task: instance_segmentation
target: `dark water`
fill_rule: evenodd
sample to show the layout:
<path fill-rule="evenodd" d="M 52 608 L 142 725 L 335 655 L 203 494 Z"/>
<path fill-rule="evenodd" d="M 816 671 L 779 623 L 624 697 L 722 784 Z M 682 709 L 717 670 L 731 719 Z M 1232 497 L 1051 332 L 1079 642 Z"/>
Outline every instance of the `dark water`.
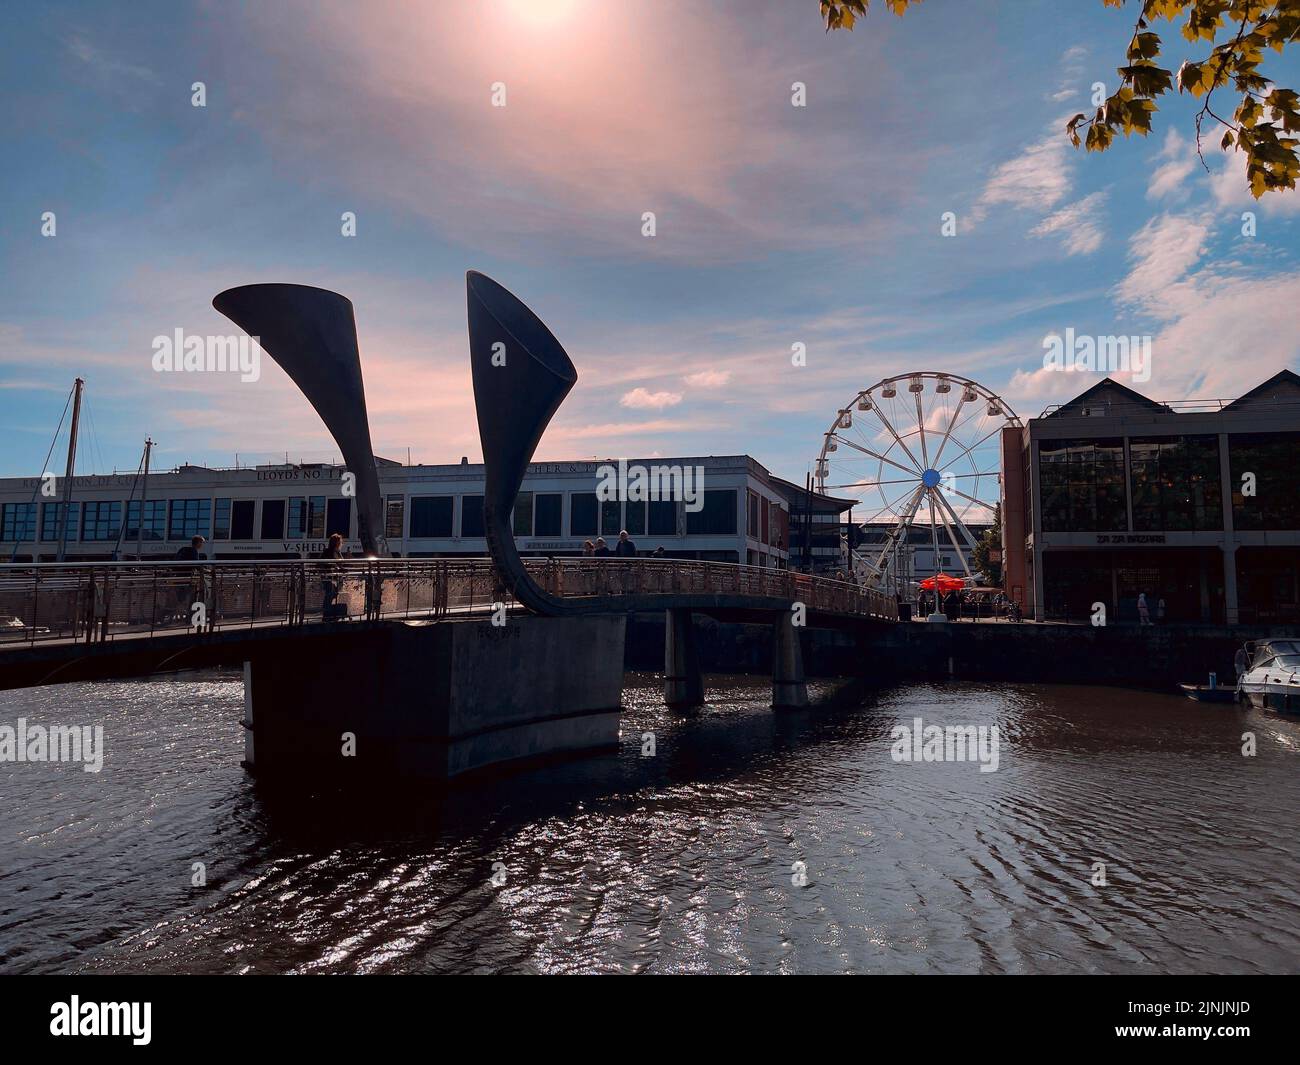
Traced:
<path fill-rule="evenodd" d="M 914 686 L 801 713 L 772 713 L 765 682 L 714 678 L 711 706 L 689 717 L 664 710 L 654 678 L 633 678 L 626 693 L 623 750 L 429 798 L 377 805 L 318 800 L 286 804 L 262 794 L 240 768 L 242 685 L 237 676 L 213 675 L 198 680 L 67 686 L 0 694 L 0 720 L 105 725 L 106 766 L 97 776 L 72 765 L 0 763 L 0 972 L 790 971 L 795 972 L 1295 972 L 1300 966 L 1300 721 L 1161 695 L 1082 687 Z M 1002 741 L 999 770 L 981 774 L 973 763 L 894 763 L 889 729 L 918 715 L 933 724 L 999 725 Z M 206 863 L 207 887 L 191 887 L 192 862 Z M 1241 756 L 1242 732 L 1256 733 L 1258 756 Z M 641 758 L 642 732 L 655 732 L 657 754 Z M 1093 862 L 1105 862 L 1108 886 L 1092 886 Z M 792 864 L 805 862 L 808 886 L 792 885 Z"/>

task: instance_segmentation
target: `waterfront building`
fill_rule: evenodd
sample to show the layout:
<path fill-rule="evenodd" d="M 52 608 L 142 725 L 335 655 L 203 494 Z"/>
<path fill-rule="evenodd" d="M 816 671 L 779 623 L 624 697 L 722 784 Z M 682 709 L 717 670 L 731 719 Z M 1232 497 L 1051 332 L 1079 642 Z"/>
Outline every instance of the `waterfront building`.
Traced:
<path fill-rule="evenodd" d="M 845 514 L 858 504 L 858 500 L 833 497 L 773 476 L 770 483 L 781 496 L 789 516 L 789 555 L 791 567 L 815 574 L 832 576 L 848 569 L 842 554 L 842 539 L 848 530 Z"/>
<path fill-rule="evenodd" d="M 1145 593 L 1154 622 L 1164 601 L 1164 620 L 1180 622 L 1261 623 L 1300 621 L 1300 500 L 1295 469 L 1300 450 L 1300 377 L 1285 369 L 1235 400 L 1156 402 L 1107 377 L 1072 400 L 1003 433 L 1003 557 L 1007 589 L 1036 619 L 1088 620 L 1097 602 L 1106 606 L 1108 620 L 1136 621 L 1138 596 Z"/>
<path fill-rule="evenodd" d="M 332 532 L 344 533 L 346 552 L 358 554 L 355 506 L 345 491 L 344 468 L 335 464 L 287 464 L 228 469 L 183 465 L 169 472 L 150 474 L 143 492 L 135 473 L 74 477 L 66 559 L 71 562 L 135 557 L 139 539 L 144 558 L 170 558 L 196 534 L 207 538 L 206 556 L 219 559 L 309 557 L 320 553 Z M 789 505 L 766 469 L 751 457 L 742 455 L 628 460 L 627 466 L 701 469 L 697 506 L 682 499 L 598 499 L 601 470 L 620 460 L 539 462 L 529 465 L 513 515 L 515 537 L 523 556 L 581 556 L 584 541 L 603 536 L 612 548 L 621 529 L 627 530 L 643 556 L 662 546 L 666 557 L 744 563 L 769 568 L 786 568 L 788 557 Z M 377 459 L 385 512 L 385 533 L 390 554 L 400 557 L 461 557 L 486 555 L 483 521 L 484 470 L 482 464 L 408 465 Z M 57 551 L 64 504 L 41 493 L 41 478 L 0 478 L 0 561 L 54 561 Z"/>

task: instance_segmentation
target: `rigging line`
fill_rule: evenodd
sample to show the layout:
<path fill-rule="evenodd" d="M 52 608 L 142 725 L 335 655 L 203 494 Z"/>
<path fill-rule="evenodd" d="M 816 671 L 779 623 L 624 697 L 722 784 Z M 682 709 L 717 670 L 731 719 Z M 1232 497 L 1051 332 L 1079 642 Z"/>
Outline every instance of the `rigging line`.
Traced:
<path fill-rule="evenodd" d="M 136 487 L 143 471 L 144 459 L 144 452 L 141 456 L 128 498 L 126 502 L 126 509 L 119 526 L 119 532 L 113 555 L 115 561 L 119 554 L 129 518 L 130 504 L 133 500 Z M 143 523 L 143 514 L 140 514 L 140 522 Z"/>
<path fill-rule="evenodd" d="M 29 505 L 35 504 L 45 474 L 49 468 L 49 462 L 57 442 L 75 390 L 75 384 L 70 391 L 49 449 L 42 466 L 42 475 L 38 477 Z M 10 559 L 11 563 L 16 561 L 18 550 L 22 542 L 17 535 L 17 528 L 15 528 L 15 545 Z M 33 544 L 37 544 L 37 518 L 35 515 L 32 520 Z"/>
<path fill-rule="evenodd" d="M 83 390 L 83 404 L 85 408 L 89 431 L 90 443 L 93 453 L 91 457 L 97 464 L 97 468 L 101 471 L 105 471 L 106 467 L 99 441 L 95 422 L 89 400 L 89 390 Z"/>

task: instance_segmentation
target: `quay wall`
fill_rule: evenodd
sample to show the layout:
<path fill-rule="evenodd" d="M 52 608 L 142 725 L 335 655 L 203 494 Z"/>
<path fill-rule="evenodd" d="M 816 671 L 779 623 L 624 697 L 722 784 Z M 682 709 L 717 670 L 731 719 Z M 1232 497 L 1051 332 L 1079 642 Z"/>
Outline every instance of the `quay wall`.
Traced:
<path fill-rule="evenodd" d="M 1244 642 L 1273 637 L 1300 636 L 1300 631 L 1284 626 L 1120 625 L 1094 628 L 1090 625 L 961 622 L 946 624 L 914 622 L 859 636 L 847 631 L 807 628 L 801 633 L 805 672 L 810 677 L 848 677 L 884 684 L 937 677 L 1012 682 L 1091 684 L 1169 690 L 1184 682 L 1206 683 L 1210 672 L 1217 672 L 1219 684 L 1235 684 L 1234 653 Z M 706 673 L 768 673 L 772 665 L 772 635 L 770 626 L 729 623 L 698 615 L 694 619 L 700 667 Z M 630 670 L 654 672 L 663 670 L 663 618 L 648 614 L 628 618 L 625 666 Z"/>

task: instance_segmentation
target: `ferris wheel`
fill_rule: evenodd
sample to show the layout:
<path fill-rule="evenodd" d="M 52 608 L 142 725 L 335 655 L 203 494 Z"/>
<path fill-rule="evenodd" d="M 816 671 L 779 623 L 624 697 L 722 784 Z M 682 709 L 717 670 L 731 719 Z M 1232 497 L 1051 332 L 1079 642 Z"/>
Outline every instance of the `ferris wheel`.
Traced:
<path fill-rule="evenodd" d="M 907 593 L 904 574 L 909 570 L 911 531 L 917 524 L 928 527 L 935 560 L 950 543 L 966 577 L 972 576 L 964 548 L 973 551 L 976 542 L 967 524 L 987 524 L 993 520 L 998 496 L 1002 430 L 1022 424 L 1004 400 L 977 382 L 952 374 L 926 371 L 893 376 L 857 393 L 837 414 L 824 436 L 813 479 L 817 492 L 855 501 L 855 524 L 865 532 L 871 526 L 886 525 L 883 538 L 874 530 L 856 546 L 843 545 L 854 577 L 871 586 Z"/>

